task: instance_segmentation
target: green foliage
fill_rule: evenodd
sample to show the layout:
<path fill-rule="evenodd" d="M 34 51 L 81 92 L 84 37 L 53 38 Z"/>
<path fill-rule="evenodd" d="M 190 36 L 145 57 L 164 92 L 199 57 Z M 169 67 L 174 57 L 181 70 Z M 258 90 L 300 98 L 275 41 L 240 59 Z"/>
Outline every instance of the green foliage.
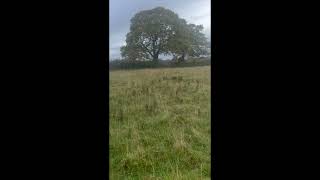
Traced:
<path fill-rule="evenodd" d="M 210 67 L 204 67 L 180 68 L 150 69 L 126 71 L 112 71 L 110 74 L 110 93 L 109 100 L 110 106 L 109 121 L 110 132 L 109 137 L 110 141 L 109 145 L 110 153 L 110 179 L 169 179 L 210 179 L 210 98 Z"/>
<path fill-rule="evenodd" d="M 169 40 L 170 48 L 169 46 L 170 51 L 174 56 L 174 57 L 180 61 L 184 61 L 187 54 L 188 55 L 192 57 L 198 57 L 202 55 L 208 55 L 209 53 L 208 49 L 209 49 L 207 40 L 205 36 L 201 31 L 203 30 L 203 26 L 201 25 L 188 24 L 182 19 L 180 21 L 178 30 L 175 37 Z"/>
<path fill-rule="evenodd" d="M 154 9 L 142 11 L 136 14 L 131 20 L 130 32 L 126 36 L 126 45 L 121 48 L 121 56 L 131 61 L 144 61 L 149 60 L 158 61 L 159 54 L 165 54 L 163 55 L 171 54 L 175 56 L 181 56 L 178 58 L 184 60 L 186 55 L 197 57 L 208 54 L 207 47 L 207 41 L 205 35 L 200 32 L 204 29 L 202 25 L 187 24 L 185 20 L 181 18 L 175 13 L 162 7 L 158 7 Z"/>
<path fill-rule="evenodd" d="M 168 54 L 169 52 L 167 47 L 168 45 L 168 39 L 172 38 L 176 22 L 178 19 L 178 15 L 171 11 L 162 7 L 158 7 L 151 10 L 142 11 L 136 14 L 131 20 L 130 32 L 126 36 L 126 46 L 121 48 L 123 57 L 128 57 L 133 60 L 142 59 L 151 59 L 157 61 L 160 54 Z"/>

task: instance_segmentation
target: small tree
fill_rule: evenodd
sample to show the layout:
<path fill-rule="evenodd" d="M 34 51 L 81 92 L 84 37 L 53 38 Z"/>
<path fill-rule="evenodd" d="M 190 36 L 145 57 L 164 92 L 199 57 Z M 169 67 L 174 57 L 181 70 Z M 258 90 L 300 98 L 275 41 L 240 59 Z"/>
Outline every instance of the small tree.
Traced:
<path fill-rule="evenodd" d="M 176 35 L 170 42 L 170 51 L 174 57 L 180 61 L 185 61 L 186 56 L 188 55 L 192 57 L 198 57 L 202 55 L 208 55 L 209 53 L 209 44 L 205 36 L 201 31 L 203 30 L 203 26 L 201 25 L 187 24 L 184 20 L 180 20 L 180 22 L 178 30 Z"/>

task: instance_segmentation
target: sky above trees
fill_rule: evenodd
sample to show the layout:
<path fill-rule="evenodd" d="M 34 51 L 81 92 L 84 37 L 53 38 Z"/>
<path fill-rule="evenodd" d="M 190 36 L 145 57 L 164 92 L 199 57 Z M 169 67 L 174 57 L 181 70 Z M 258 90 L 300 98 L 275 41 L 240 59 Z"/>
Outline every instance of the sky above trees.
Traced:
<path fill-rule="evenodd" d="M 130 23 L 130 19 L 138 12 L 142 10 L 146 10 L 154 8 L 158 6 L 162 6 L 169 9 L 173 11 L 179 15 L 179 17 L 184 18 L 188 23 L 201 24 L 204 26 L 204 32 L 207 37 L 210 38 L 211 20 L 211 11 L 210 0 L 110 0 L 110 13 L 109 20 L 110 26 L 109 34 L 110 40 L 110 59 L 120 58 L 120 48 L 125 42 L 126 35 L 129 31 Z"/>

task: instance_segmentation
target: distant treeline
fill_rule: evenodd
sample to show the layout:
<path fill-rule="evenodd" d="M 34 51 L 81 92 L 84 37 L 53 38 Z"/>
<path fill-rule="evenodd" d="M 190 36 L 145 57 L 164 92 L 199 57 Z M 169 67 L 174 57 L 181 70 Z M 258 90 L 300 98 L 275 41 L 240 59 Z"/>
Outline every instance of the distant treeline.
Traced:
<path fill-rule="evenodd" d="M 133 69 L 152 68 L 161 68 L 180 67 L 187 67 L 200 66 L 204 66 L 211 65 L 211 57 L 202 57 L 198 58 L 189 58 L 189 59 L 182 62 L 178 62 L 173 60 L 160 60 L 156 62 L 152 61 L 137 61 L 119 60 L 115 60 L 109 61 L 109 70 L 129 69 Z"/>

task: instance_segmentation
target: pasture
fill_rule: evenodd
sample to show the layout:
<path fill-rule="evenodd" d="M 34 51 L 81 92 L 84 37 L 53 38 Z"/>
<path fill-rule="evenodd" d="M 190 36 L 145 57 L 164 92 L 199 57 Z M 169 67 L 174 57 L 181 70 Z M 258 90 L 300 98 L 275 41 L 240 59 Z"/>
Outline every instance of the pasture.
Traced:
<path fill-rule="evenodd" d="M 110 71 L 109 120 L 109 147 L 110 179 L 116 180 L 131 179 L 173 179 L 177 180 L 182 179 L 210 179 L 210 155 L 211 134 L 210 117 L 210 66 L 204 66 L 200 67 L 172 68 L 129 70 L 122 70 Z"/>

